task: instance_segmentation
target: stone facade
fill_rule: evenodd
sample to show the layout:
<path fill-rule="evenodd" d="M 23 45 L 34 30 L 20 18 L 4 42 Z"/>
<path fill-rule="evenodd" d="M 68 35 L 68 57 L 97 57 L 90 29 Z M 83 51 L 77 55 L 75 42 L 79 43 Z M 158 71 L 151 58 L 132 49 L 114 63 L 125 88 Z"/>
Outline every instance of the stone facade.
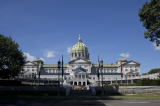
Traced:
<path fill-rule="evenodd" d="M 77 43 L 74 45 L 70 54 L 70 59 L 68 63 L 63 65 L 64 74 L 63 81 L 64 79 L 63 83 L 67 85 L 85 85 L 83 86 L 98 84 L 99 81 L 101 81 L 101 73 L 103 73 L 103 77 L 104 81 L 111 80 L 109 79 L 119 80 L 121 77 L 121 69 L 120 62 L 122 62 L 123 70 L 122 74 L 126 74 L 131 77 L 138 76 L 140 75 L 140 64 L 139 62 L 131 61 L 133 60 L 128 61 L 122 57 L 116 61 L 116 64 L 103 64 L 103 69 L 101 69 L 99 70 L 100 74 L 100 78 L 97 77 L 98 64 L 93 64 L 90 59 L 88 49 L 86 45 L 82 43 L 80 36 L 79 35 L 78 43 Z M 44 64 L 42 60 L 38 58 L 33 61 L 27 61 L 23 67 L 23 77 L 33 77 L 33 74 L 37 76 L 38 77 L 40 71 L 40 78 L 45 79 L 43 78 L 47 79 L 58 80 L 58 76 L 59 74 L 59 78 L 62 79 L 61 73 L 63 72 L 57 68 L 57 64 Z"/>

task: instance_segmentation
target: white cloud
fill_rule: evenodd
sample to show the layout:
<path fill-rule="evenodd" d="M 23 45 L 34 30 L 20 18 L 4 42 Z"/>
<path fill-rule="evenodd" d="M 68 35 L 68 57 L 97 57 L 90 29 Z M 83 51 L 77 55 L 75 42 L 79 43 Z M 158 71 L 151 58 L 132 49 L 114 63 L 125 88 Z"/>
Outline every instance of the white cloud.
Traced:
<path fill-rule="evenodd" d="M 39 58 L 43 61 L 45 60 L 43 58 Z"/>
<path fill-rule="evenodd" d="M 32 60 L 36 59 L 33 55 L 32 57 L 29 53 L 25 53 L 24 51 L 24 55 L 26 55 L 27 59 L 27 61 L 34 61 Z"/>
<path fill-rule="evenodd" d="M 129 53 L 124 54 L 126 53 L 121 53 L 120 56 L 126 58 L 130 57 Z"/>
<path fill-rule="evenodd" d="M 55 57 L 54 52 L 55 51 L 49 51 L 43 55 L 48 58 Z"/>
<path fill-rule="evenodd" d="M 70 53 L 71 53 L 72 48 L 71 47 L 67 47 L 67 52 Z"/>
<path fill-rule="evenodd" d="M 34 61 L 32 60 L 36 59 L 33 55 L 32 57 L 29 53 L 25 53 L 24 51 L 24 55 L 27 57 L 27 61 Z M 44 61 L 43 57 L 42 59 L 41 57 L 40 59 Z"/>
<path fill-rule="evenodd" d="M 160 50 L 160 44 L 158 47 L 156 44 L 156 42 L 151 44 L 154 46 L 155 50 Z"/>

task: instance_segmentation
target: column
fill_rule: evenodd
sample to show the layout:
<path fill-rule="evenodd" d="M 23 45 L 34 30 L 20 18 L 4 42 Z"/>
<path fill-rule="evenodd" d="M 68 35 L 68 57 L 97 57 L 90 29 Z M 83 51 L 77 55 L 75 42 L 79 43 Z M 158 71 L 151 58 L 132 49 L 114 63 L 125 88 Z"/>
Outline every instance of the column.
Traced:
<path fill-rule="evenodd" d="M 111 83 L 112 85 L 112 81 L 111 79 Z"/>
<path fill-rule="evenodd" d="M 79 85 L 79 82 L 77 82 L 77 85 Z"/>

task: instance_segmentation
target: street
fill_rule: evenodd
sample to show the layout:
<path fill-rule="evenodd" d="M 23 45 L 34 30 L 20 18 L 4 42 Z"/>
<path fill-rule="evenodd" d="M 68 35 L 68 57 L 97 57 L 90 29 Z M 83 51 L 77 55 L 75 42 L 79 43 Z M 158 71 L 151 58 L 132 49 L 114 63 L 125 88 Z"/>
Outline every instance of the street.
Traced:
<path fill-rule="evenodd" d="M 89 105 L 93 106 L 91 105 L 98 106 L 152 106 L 150 105 L 154 106 L 158 106 L 160 105 L 160 101 L 158 100 L 0 100 L 0 106 L 85 106 Z"/>

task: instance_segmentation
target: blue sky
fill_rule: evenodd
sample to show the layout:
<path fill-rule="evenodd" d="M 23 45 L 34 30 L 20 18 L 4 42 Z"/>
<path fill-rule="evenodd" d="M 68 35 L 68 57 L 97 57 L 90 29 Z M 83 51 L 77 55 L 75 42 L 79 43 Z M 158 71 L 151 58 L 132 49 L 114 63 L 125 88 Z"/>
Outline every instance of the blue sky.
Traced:
<path fill-rule="evenodd" d="M 150 2 L 150 0 L 114 0 L 116 1 L 108 0 L 0 0 L 0 33 L 6 36 L 10 36 L 20 45 L 20 49 L 28 56 L 28 60 L 32 60 L 38 57 L 43 59 L 45 64 L 57 64 L 57 62 L 62 55 L 64 55 L 64 63 L 68 63 L 70 56 L 68 52 L 78 40 L 79 34 L 81 34 L 81 38 L 83 43 L 87 46 L 90 54 L 90 58 L 93 63 L 97 65 L 98 59 L 98 55 L 104 60 L 104 64 L 108 64 L 115 63 L 121 56 L 125 57 L 128 61 L 131 60 L 136 61 L 141 63 L 141 73 L 147 72 L 154 68 L 160 68 L 160 47 L 156 48 L 153 42 L 150 42 L 149 39 L 145 39 L 143 33 L 147 30 L 143 27 L 143 23 L 139 21 L 139 17 L 138 14 L 139 10 L 146 1 Z"/>

